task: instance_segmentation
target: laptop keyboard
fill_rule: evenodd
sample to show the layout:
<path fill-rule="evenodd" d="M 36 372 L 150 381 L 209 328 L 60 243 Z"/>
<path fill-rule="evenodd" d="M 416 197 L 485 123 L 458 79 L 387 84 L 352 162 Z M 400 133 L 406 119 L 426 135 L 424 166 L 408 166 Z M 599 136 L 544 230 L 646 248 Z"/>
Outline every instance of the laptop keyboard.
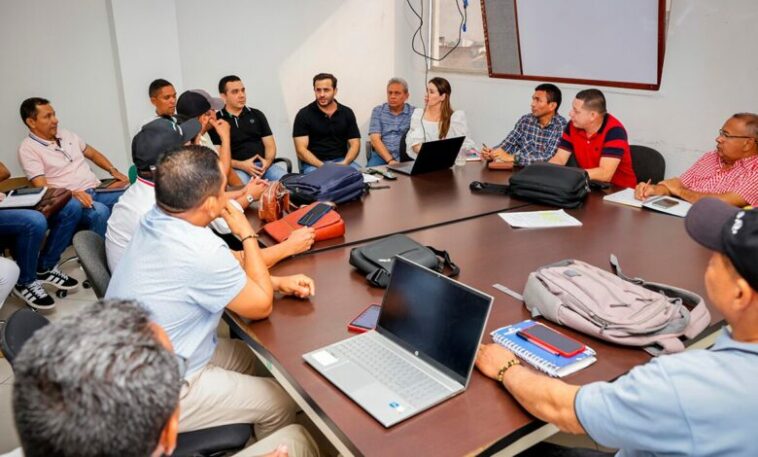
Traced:
<path fill-rule="evenodd" d="M 450 391 L 426 374 L 373 339 L 364 337 L 362 338 L 351 338 L 329 349 L 337 356 L 350 360 L 359 365 L 375 377 L 378 381 L 396 392 L 415 407 L 420 408 L 425 406 L 431 401 L 445 397 Z"/>

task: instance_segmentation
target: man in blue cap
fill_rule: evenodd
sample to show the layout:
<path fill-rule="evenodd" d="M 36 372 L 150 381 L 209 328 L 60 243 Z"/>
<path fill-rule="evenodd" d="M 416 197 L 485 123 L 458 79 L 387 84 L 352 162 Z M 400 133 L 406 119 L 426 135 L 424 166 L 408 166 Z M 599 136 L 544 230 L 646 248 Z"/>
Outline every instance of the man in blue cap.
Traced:
<path fill-rule="evenodd" d="M 729 325 L 710 350 L 691 350 L 678 354 L 658 357 L 612 382 L 597 382 L 583 386 L 572 385 L 537 373 L 522 366 L 511 352 L 496 344 L 482 345 L 476 364 L 483 374 L 499 381 L 527 411 L 539 419 L 554 424 L 564 432 L 588 435 L 599 444 L 619 450 L 616 456 L 687 455 L 755 456 L 755 425 L 758 421 L 758 396 L 755 392 L 755 381 L 758 377 L 758 210 L 742 211 L 717 199 L 707 198 L 694 203 L 685 220 L 686 231 L 696 242 L 713 251 L 705 273 L 705 284 L 711 305 L 721 313 Z M 603 454 L 598 451 L 585 449 L 568 449 L 545 443 L 541 443 L 522 455 L 590 456 Z"/>

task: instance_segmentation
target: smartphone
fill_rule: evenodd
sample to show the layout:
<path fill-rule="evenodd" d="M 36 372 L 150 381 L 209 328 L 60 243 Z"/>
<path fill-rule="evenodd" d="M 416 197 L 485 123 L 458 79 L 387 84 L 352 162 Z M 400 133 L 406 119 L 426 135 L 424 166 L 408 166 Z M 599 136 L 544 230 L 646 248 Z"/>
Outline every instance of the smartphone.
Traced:
<path fill-rule="evenodd" d="M 569 337 L 546 326 L 539 323 L 517 332 L 518 336 L 525 339 L 538 346 L 554 354 L 560 355 L 564 357 L 571 357 L 585 350 L 585 345 Z"/>
<path fill-rule="evenodd" d="M 319 203 L 301 217 L 297 222 L 300 226 L 312 226 L 333 208 L 331 205 L 324 203 Z"/>
<path fill-rule="evenodd" d="M 355 318 L 348 324 L 348 330 L 354 332 L 361 333 L 374 329 L 376 325 L 381 308 L 381 306 L 377 304 L 372 304 L 365 309 Z"/>
<path fill-rule="evenodd" d="M 14 189 L 10 195 L 20 196 L 38 194 L 44 190 L 44 188 L 32 187 L 24 187 L 22 188 Z"/>
<path fill-rule="evenodd" d="M 666 209 L 671 208 L 679 204 L 679 202 L 675 200 L 667 198 L 662 198 L 653 202 L 652 203 L 653 206 L 657 206 Z"/>
<path fill-rule="evenodd" d="M 101 181 L 100 185 L 97 186 L 97 189 L 105 189 L 109 187 L 112 184 L 118 180 L 114 178 L 110 178 L 102 180 Z"/>

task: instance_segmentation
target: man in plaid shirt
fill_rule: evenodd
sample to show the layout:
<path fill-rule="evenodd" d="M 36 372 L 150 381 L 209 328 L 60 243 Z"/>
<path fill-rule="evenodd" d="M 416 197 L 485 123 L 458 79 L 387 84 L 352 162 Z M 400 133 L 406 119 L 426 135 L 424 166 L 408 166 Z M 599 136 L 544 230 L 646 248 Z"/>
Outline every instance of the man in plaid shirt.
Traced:
<path fill-rule="evenodd" d="M 704 154 L 692 167 L 679 177 L 665 180 L 657 184 L 643 183 L 638 184 L 635 190 L 635 197 L 641 200 L 657 195 L 671 195 L 693 203 L 703 197 L 714 197 L 733 205 L 740 207 L 749 205 L 758 207 L 758 114 L 750 113 L 739 113 L 732 116 L 719 131 L 716 141 L 716 150 Z"/>
<path fill-rule="evenodd" d="M 509 162 L 513 162 L 517 165 L 522 166 L 537 162 L 543 162 L 549 160 L 554 154 L 562 133 L 567 124 L 567 120 L 557 113 L 561 103 L 561 92 L 558 87 L 552 84 L 540 84 L 535 89 L 531 104 L 531 113 L 523 116 L 518 120 L 514 128 L 502 142 L 494 149 L 484 146 L 481 152 L 482 159 Z"/>

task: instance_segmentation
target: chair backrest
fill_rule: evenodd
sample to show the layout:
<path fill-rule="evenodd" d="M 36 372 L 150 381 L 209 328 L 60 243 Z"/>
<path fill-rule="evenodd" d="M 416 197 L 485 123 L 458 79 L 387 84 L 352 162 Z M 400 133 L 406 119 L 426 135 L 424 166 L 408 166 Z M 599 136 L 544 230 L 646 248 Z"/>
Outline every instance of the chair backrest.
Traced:
<path fill-rule="evenodd" d="M 665 160 L 659 152 L 649 147 L 638 145 L 630 145 L 632 165 L 638 182 L 646 182 L 649 180 L 653 183 L 657 183 L 663 180 L 665 175 Z"/>
<path fill-rule="evenodd" d="M 0 329 L 0 348 L 8 361 L 12 365 L 16 357 L 25 343 L 36 331 L 49 323 L 49 320 L 43 316 L 29 309 L 22 308 L 12 314 Z"/>
<path fill-rule="evenodd" d="M 111 276 L 107 263 L 105 248 L 105 242 L 103 238 L 95 232 L 87 230 L 78 232 L 73 239 L 73 246 L 76 251 L 82 266 L 95 294 L 99 298 L 103 298 L 107 289 Z"/>

